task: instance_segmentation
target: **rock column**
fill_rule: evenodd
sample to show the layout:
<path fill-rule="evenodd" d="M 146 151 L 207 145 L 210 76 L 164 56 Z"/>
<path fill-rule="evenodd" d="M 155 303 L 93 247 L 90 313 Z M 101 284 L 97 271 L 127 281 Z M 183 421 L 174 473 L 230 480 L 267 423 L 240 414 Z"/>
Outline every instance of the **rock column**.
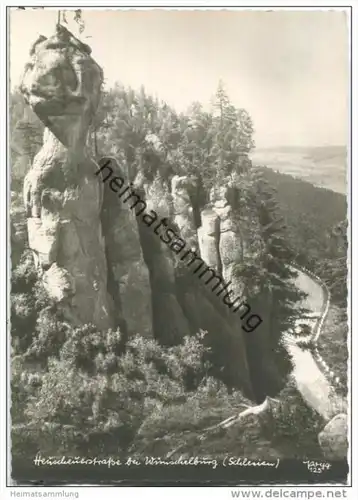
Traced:
<path fill-rule="evenodd" d="M 103 196 L 101 183 L 94 174 L 98 167 L 87 151 L 86 144 L 89 127 L 98 105 L 103 77 L 101 69 L 91 57 L 91 49 L 73 36 L 67 29 L 58 25 L 55 35 L 48 39 L 42 36 L 36 41 L 31 50 L 29 63 L 26 65 L 21 87 L 25 99 L 45 125 L 43 147 L 36 156 L 24 183 L 24 194 L 27 217 L 29 244 L 34 253 L 36 262 L 45 287 L 51 298 L 55 300 L 67 319 L 74 325 L 92 323 L 101 329 L 113 326 L 113 303 L 107 292 L 107 268 L 100 216 Z"/>
<path fill-rule="evenodd" d="M 228 192 L 231 186 L 221 186 L 217 189 L 213 189 L 210 194 L 212 209 L 219 219 L 219 244 L 218 244 L 221 266 L 221 270 L 225 283 L 231 282 L 230 288 L 232 292 L 230 299 L 233 300 L 239 297 L 243 297 L 244 291 L 244 281 L 238 274 L 235 268 L 237 264 L 242 263 L 244 259 L 244 242 L 237 222 L 235 219 L 235 215 L 228 199 Z"/>
<path fill-rule="evenodd" d="M 167 184 L 159 173 L 151 180 L 146 179 L 140 171 L 134 183 L 136 192 L 140 194 L 146 205 L 145 213 L 137 217 L 138 226 L 144 259 L 149 269 L 151 288 L 153 319 L 153 335 L 162 345 L 174 345 L 182 342 L 183 337 L 190 334 L 188 321 L 178 301 L 176 294 L 176 287 L 175 270 L 176 266 L 175 255 L 172 248 L 175 239 L 170 231 L 173 227 L 173 200 Z"/>

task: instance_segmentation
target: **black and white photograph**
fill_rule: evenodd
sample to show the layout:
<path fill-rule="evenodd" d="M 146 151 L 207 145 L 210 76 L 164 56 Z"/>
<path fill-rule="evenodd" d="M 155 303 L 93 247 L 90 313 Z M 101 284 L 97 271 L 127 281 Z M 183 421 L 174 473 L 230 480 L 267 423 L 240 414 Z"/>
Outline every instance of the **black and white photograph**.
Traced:
<path fill-rule="evenodd" d="M 7 7 L 7 100 L 8 350 L 8 463 L 11 485 L 192 486 L 348 486 L 350 467 L 351 384 L 350 271 L 351 67 L 351 8 L 160 8 L 92 7 Z"/>

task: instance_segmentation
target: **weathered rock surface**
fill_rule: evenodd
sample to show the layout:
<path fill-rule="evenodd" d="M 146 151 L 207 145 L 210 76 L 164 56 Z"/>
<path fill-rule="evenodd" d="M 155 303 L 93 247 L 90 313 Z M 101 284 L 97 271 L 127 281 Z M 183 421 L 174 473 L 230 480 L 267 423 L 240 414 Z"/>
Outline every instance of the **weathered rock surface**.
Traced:
<path fill-rule="evenodd" d="M 192 250 L 197 251 L 199 246 L 198 241 L 198 236 L 193 211 L 189 194 L 189 189 L 192 188 L 195 181 L 185 176 L 181 176 L 175 175 L 171 181 L 171 191 L 173 207 L 173 220 L 179 229 L 181 237 L 185 240 L 187 248 Z"/>
<path fill-rule="evenodd" d="M 102 175 L 104 179 L 113 171 L 111 178 L 104 182 L 104 194 L 101 218 L 106 249 L 106 255 L 108 270 L 108 290 L 114 301 L 115 309 L 114 315 L 116 324 L 129 333 L 139 333 L 150 336 L 152 335 L 152 314 L 151 293 L 148 269 L 144 261 L 135 214 L 142 208 L 136 197 L 130 197 L 131 192 L 120 197 L 113 189 L 119 193 L 123 193 L 130 183 L 124 164 L 120 166 L 115 158 L 103 157 L 99 163 L 100 168 L 107 164 L 110 168 L 103 168 Z M 117 177 L 117 188 L 114 181 L 115 177 Z M 118 188 L 124 182 L 122 189 Z"/>
<path fill-rule="evenodd" d="M 119 326 L 126 332 L 152 333 L 163 346 L 179 344 L 185 336 L 206 330 L 217 375 L 230 386 L 243 390 L 247 397 L 253 397 L 253 378 L 244 334 L 236 316 L 205 282 L 211 275 L 202 280 L 180 260 L 180 249 L 200 251 L 203 260 L 230 284 L 232 300 L 243 295 L 244 282 L 236 272 L 235 265 L 244 261 L 244 242 L 231 198 L 236 181 L 227 182 L 212 192 L 211 203 L 200 213 L 200 200 L 193 211 L 192 197 L 199 185 L 195 180 L 186 176 L 173 176 L 162 164 L 162 146 L 158 138 L 151 133 L 145 140 L 158 154 L 157 162 L 143 160 L 136 172 L 127 172 L 126 165 L 111 159 L 121 179 L 133 181 L 134 192 L 146 207 L 142 214 L 123 198 L 116 195 L 106 181 L 95 175 L 100 168 L 85 149 L 88 130 L 99 102 L 102 72 L 91 56 L 91 49 L 59 25 L 56 34 L 49 39 L 41 36 L 31 49 L 31 60 L 26 67 L 21 89 L 27 101 L 45 125 L 44 144 L 25 179 L 24 190 L 29 246 L 34 252 L 40 275 L 47 290 L 73 326 L 92 323 L 100 329 Z M 264 352 L 257 361 L 262 363 L 265 357 Z"/>
<path fill-rule="evenodd" d="M 346 458 L 348 449 L 348 420 L 346 414 L 338 414 L 331 420 L 319 434 L 318 440 L 323 452 L 325 458 L 332 460 L 337 460 Z"/>
<path fill-rule="evenodd" d="M 202 224 L 198 229 L 198 234 L 199 246 L 201 257 L 208 265 L 219 272 L 221 272 L 221 262 L 219 249 L 220 233 L 220 220 L 216 213 L 211 208 L 207 207 L 201 213 L 201 220 Z"/>
<path fill-rule="evenodd" d="M 10 224 L 11 246 L 11 256 L 12 270 L 16 267 L 20 261 L 21 256 L 26 247 L 28 246 L 27 223 L 21 196 L 15 192 L 11 192 L 11 217 Z"/>
<path fill-rule="evenodd" d="M 223 285 L 222 281 L 214 293 L 213 288 L 218 282 L 217 277 L 210 283 L 211 271 L 205 272 L 204 264 L 199 272 L 195 273 L 195 265 L 189 268 L 184 266 L 177 268 L 177 295 L 190 327 L 192 334 L 204 329 L 208 334 L 205 340 L 210 348 L 213 355 L 211 360 L 215 368 L 215 375 L 222 379 L 230 386 L 241 388 L 248 397 L 253 397 L 248 364 L 244 339 L 240 326 L 236 325 L 230 316 L 230 312 L 222 301 L 222 297 L 216 295 Z M 202 226 L 196 231 L 189 193 L 193 186 L 193 181 L 185 176 L 175 176 L 172 181 L 172 191 L 174 211 L 174 219 L 177 223 L 180 235 L 186 242 L 188 248 L 194 248 L 206 264 L 216 270 L 219 278 L 221 273 L 221 257 L 219 251 L 219 219 L 215 212 L 206 207 L 201 214 Z M 205 274 L 200 278 L 201 271 Z"/>
<path fill-rule="evenodd" d="M 68 320 L 75 325 L 92 323 L 101 328 L 113 327 L 113 303 L 107 292 L 107 268 L 100 216 L 102 201 L 102 188 L 94 173 L 98 167 L 89 156 L 85 146 L 89 126 L 97 108 L 102 80 L 102 71 L 90 55 L 90 48 L 78 40 L 62 26 L 58 26 L 56 34 L 50 38 L 40 37 L 30 50 L 31 60 L 26 66 L 21 88 L 26 100 L 46 126 L 43 146 L 37 155 L 24 183 L 24 198 L 28 221 L 29 246 L 33 251 L 47 291 L 58 303 Z"/>
<path fill-rule="evenodd" d="M 222 186 L 218 189 L 213 189 L 210 196 L 214 212 L 216 213 L 220 220 L 219 250 L 222 269 L 222 274 L 225 282 L 232 282 L 231 289 L 232 290 L 231 299 L 233 300 L 238 297 L 242 297 L 244 292 L 244 281 L 239 277 L 235 271 L 235 265 L 244 261 L 244 244 L 240 229 L 235 217 L 232 207 L 229 203 L 228 198 L 228 192 L 231 186 Z"/>
<path fill-rule="evenodd" d="M 175 269 L 175 254 L 169 246 L 170 242 L 166 236 L 166 227 L 170 228 L 173 212 L 172 197 L 166 184 L 159 174 L 151 182 L 139 174 L 134 183 L 137 192 L 141 194 L 141 198 L 147 203 L 146 212 L 149 216 L 137 217 L 138 226 L 144 259 L 149 270 L 151 289 L 153 320 L 153 336 L 163 345 L 174 345 L 180 343 L 183 337 L 190 334 L 189 324 L 179 303 L 176 294 Z M 165 219 L 166 223 L 159 228 L 158 224 Z"/>

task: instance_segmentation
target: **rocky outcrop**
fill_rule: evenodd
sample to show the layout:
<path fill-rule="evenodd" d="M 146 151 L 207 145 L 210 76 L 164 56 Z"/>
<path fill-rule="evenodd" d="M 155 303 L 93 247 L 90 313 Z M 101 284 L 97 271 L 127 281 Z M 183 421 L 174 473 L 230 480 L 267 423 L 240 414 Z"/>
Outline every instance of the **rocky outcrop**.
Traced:
<path fill-rule="evenodd" d="M 181 237 L 185 240 L 187 248 L 195 251 L 199 250 L 197 230 L 193 210 L 191 203 L 189 192 L 195 185 L 195 179 L 192 179 L 187 176 L 181 176 L 175 175 L 171 181 L 171 193 L 173 209 L 173 220 L 176 226 L 178 227 Z"/>
<path fill-rule="evenodd" d="M 33 250 L 40 275 L 47 290 L 67 319 L 74 326 L 93 322 L 100 330 L 119 326 L 124 333 L 152 334 L 163 345 L 174 345 L 182 342 L 184 337 L 205 330 L 217 376 L 230 386 L 241 390 L 250 398 L 254 398 L 253 383 L 256 363 L 264 363 L 269 341 L 265 331 L 261 330 L 258 338 L 249 330 L 250 339 L 260 338 L 264 350 L 258 350 L 254 344 L 249 347 L 260 355 L 251 366 L 241 320 L 250 316 L 245 305 L 236 315 L 233 307 L 234 301 L 244 302 L 245 284 L 237 269 L 245 254 L 245 239 L 242 235 L 234 201 L 239 180 L 234 173 L 211 192 L 209 205 L 202 206 L 198 195 L 200 184 L 197 179 L 185 175 L 177 176 L 165 165 L 163 149 L 159 139 L 152 134 L 147 135 L 142 153 L 150 149 L 151 155 L 142 154 L 136 170 L 128 172 L 124 161 L 103 158 L 98 166 L 86 149 L 88 130 L 97 108 L 102 80 L 102 71 L 92 58 L 90 48 L 78 40 L 62 26 L 58 26 L 56 34 L 49 39 L 41 36 L 31 49 L 31 60 L 26 67 L 21 89 L 27 101 L 45 125 L 44 144 L 26 177 L 24 187 L 29 246 Z M 180 251 L 184 249 L 194 251 L 208 272 L 204 279 L 181 261 Z M 216 271 L 219 282 L 230 283 L 230 294 L 227 289 L 220 297 L 211 289 L 209 267 Z M 109 181 L 97 174 L 109 159 L 112 171 Z M 126 182 L 129 196 L 116 195 Z M 238 170 L 245 171 L 247 158 L 244 154 Z"/>
<path fill-rule="evenodd" d="M 244 348 L 245 352 L 245 361 L 242 357 L 239 362 L 244 372 L 244 367 L 248 367 L 250 383 L 256 401 L 260 402 L 264 401 L 267 395 L 274 396 L 282 387 L 282 378 L 277 368 L 272 346 L 276 344 L 271 335 L 271 330 L 273 303 L 273 295 L 270 289 L 257 290 L 251 283 L 251 289 L 256 293 L 247 298 L 247 282 L 240 269 L 249 254 L 247 238 L 237 206 L 237 201 L 239 197 L 240 181 L 239 175 L 234 172 L 217 186 L 212 188 L 210 194 L 210 201 L 201 214 L 202 226 L 198 229 L 200 250 L 202 258 L 222 275 L 225 283 L 229 283 L 230 296 L 225 299 L 225 303 L 231 310 L 226 309 L 226 320 L 230 325 L 230 329 L 235 332 L 236 352 Z M 259 328 L 253 328 L 259 322 L 264 324 Z M 241 348 L 238 345 L 241 338 Z M 258 317 L 255 312 L 259 313 Z"/>
<path fill-rule="evenodd" d="M 220 220 L 218 216 L 210 207 L 205 207 L 201 213 L 201 225 L 198 229 L 198 235 L 200 254 L 202 258 L 207 264 L 209 266 L 221 273 L 222 267 L 219 248 L 220 236 Z"/>
<path fill-rule="evenodd" d="M 59 25 L 55 35 L 47 39 L 42 36 L 35 42 L 30 52 L 31 60 L 26 66 L 21 86 L 21 90 L 27 102 L 45 125 L 43 145 L 24 181 L 24 196 L 27 218 L 29 246 L 33 250 L 38 268 L 49 295 L 56 300 L 65 317 L 74 325 L 92 323 L 101 328 L 113 327 L 113 303 L 107 291 L 107 268 L 100 216 L 103 196 L 100 184 L 94 173 L 98 167 L 89 155 L 85 145 L 89 126 L 97 109 L 103 77 L 101 69 L 91 57 L 91 49 L 77 39 L 63 27 Z"/>
<path fill-rule="evenodd" d="M 108 271 L 107 287 L 110 295 L 113 299 L 115 307 L 114 314 L 115 324 L 129 334 L 140 333 L 146 336 L 152 336 L 152 315 L 151 292 L 148 269 L 144 261 L 136 219 L 135 212 L 131 207 L 137 200 L 129 197 L 131 192 L 121 197 L 113 191 L 123 192 L 130 184 L 125 166 L 119 164 L 115 158 L 105 157 L 99 161 L 103 183 L 104 192 L 101 219 L 105 243 L 105 249 Z"/>
<path fill-rule="evenodd" d="M 152 181 L 146 179 L 140 171 L 134 182 L 136 192 L 146 204 L 145 213 L 137 218 L 138 228 L 145 262 L 149 271 L 151 291 L 153 318 L 153 335 L 162 345 L 174 345 L 180 343 L 185 336 L 190 334 L 189 324 L 179 303 L 176 294 L 175 269 L 175 259 L 173 251 L 168 245 L 167 230 L 171 228 L 173 211 L 172 198 L 167 185 L 158 173 Z"/>
<path fill-rule="evenodd" d="M 338 414 L 331 420 L 319 434 L 318 440 L 325 458 L 331 460 L 338 460 L 347 458 L 348 446 L 348 420 L 346 414 Z"/>
<path fill-rule="evenodd" d="M 211 286 L 207 281 L 210 277 L 211 271 L 200 278 L 201 273 L 196 273 L 191 269 L 182 264 L 176 267 L 177 296 L 193 333 L 203 330 L 208 334 L 205 340 L 212 353 L 210 360 L 214 367 L 214 374 L 229 386 L 242 389 L 248 397 L 254 397 L 251 383 L 244 339 L 242 330 L 233 318 L 227 307 L 216 294 L 224 284 L 222 283 L 215 292 L 211 289 L 217 282 L 216 278 Z M 172 180 L 172 193 L 174 212 L 174 220 L 180 235 L 186 243 L 186 248 L 193 250 L 200 256 L 207 266 L 217 271 L 217 276 L 221 276 L 220 233 L 220 219 L 214 211 L 207 207 L 200 213 L 201 226 L 196 228 L 190 197 L 190 192 L 194 191 L 193 187 L 194 181 L 186 176 L 175 176 Z M 205 273 L 205 265 L 200 270 Z"/>
<path fill-rule="evenodd" d="M 229 202 L 229 192 L 232 187 L 223 185 L 212 189 L 210 195 L 213 210 L 220 219 L 219 251 L 223 277 L 226 282 L 231 282 L 231 291 L 232 289 L 231 299 L 238 297 L 243 297 L 244 291 L 244 282 L 238 275 L 235 270 L 235 266 L 239 263 L 243 262 L 244 258 L 244 243 L 242 235 L 240 233 L 240 229 L 234 213 L 233 208 Z"/>

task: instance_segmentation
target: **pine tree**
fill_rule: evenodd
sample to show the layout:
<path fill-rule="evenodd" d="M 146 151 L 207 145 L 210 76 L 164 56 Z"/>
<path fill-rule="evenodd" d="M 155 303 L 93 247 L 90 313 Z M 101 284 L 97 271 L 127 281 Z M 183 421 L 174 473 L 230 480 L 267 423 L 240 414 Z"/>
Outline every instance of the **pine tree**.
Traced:
<path fill-rule="evenodd" d="M 273 325 L 271 329 L 272 332 L 285 332 L 289 328 L 293 326 L 298 314 L 303 311 L 298 310 L 295 304 L 303 299 L 305 295 L 296 288 L 293 282 L 296 274 L 288 265 L 293 260 L 294 254 L 287 243 L 286 228 L 277 202 L 270 186 L 261 177 L 256 178 L 258 201 L 257 209 L 261 230 L 261 234 L 266 246 L 265 253 L 263 257 L 264 263 L 266 269 L 265 286 L 270 288 L 274 295 L 274 310 L 272 311 Z"/>
<path fill-rule="evenodd" d="M 213 133 L 214 139 L 213 153 L 216 157 L 215 161 L 219 178 L 231 173 L 234 169 L 237 172 L 242 172 L 246 166 L 242 164 L 242 157 L 245 157 L 254 146 L 254 142 L 252 136 L 254 131 L 252 121 L 247 111 L 242 108 L 238 109 L 231 103 L 222 83 L 220 81 L 213 105 L 213 112 L 214 116 L 213 121 L 214 129 Z"/>
<path fill-rule="evenodd" d="M 178 170 L 183 174 L 195 176 L 198 182 L 198 186 L 203 186 L 198 194 L 199 198 L 198 201 L 202 207 L 206 201 L 203 190 L 205 188 L 208 192 L 209 186 L 213 186 L 213 179 L 215 176 L 215 167 L 212 154 L 213 138 L 213 118 L 211 113 L 204 111 L 200 103 L 193 103 L 189 110 L 188 115 L 181 117 L 181 124 L 182 134 L 180 146 L 180 153 L 181 163 Z"/>
<path fill-rule="evenodd" d="M 328 243 L 326 253 L 326 257 L 319 267 L 319 274 L 326 283 L 330 290 L 332 298 L 341 308 L 346 308 L 347 304 L 347 275 L 348 271 L 347 264 L 348 242 L 347 235 L 347 230 L 348 224 L 346 219 L 335 225 L 328 236 Z"/>

